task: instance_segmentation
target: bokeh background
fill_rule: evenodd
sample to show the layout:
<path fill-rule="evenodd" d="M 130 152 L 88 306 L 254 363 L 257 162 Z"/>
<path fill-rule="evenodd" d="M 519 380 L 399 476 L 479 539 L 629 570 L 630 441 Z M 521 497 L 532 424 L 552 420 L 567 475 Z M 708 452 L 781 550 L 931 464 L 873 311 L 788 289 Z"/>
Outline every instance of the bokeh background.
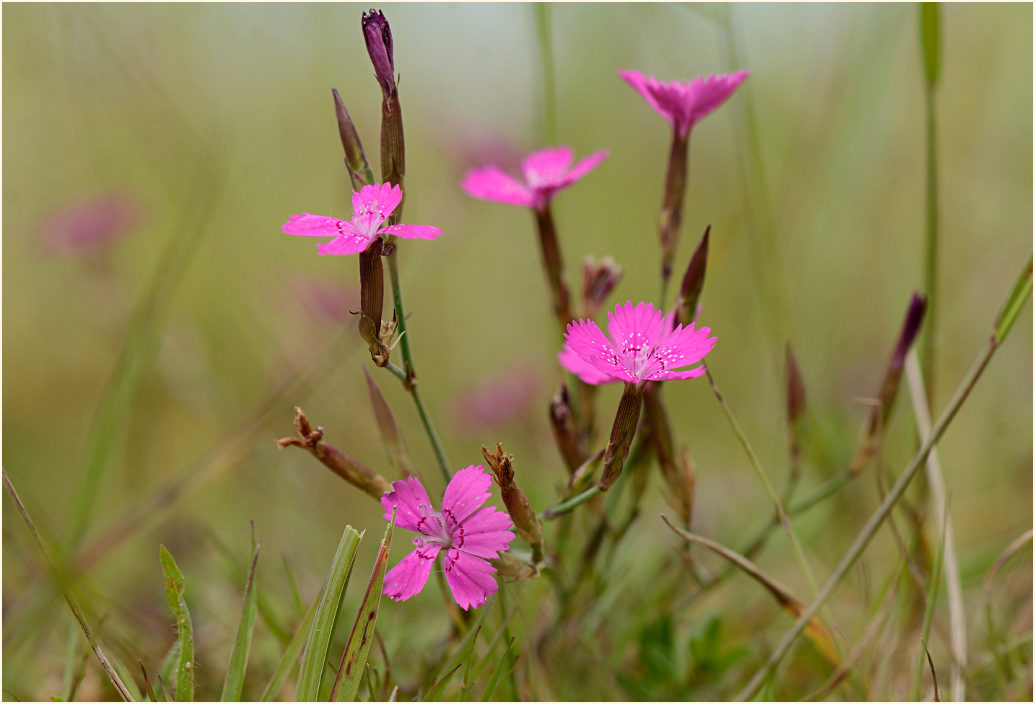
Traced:
<path fill-rule="evenodd" d="M 317 594 L 345 523 L 370 531 L 356 563 L 367 574 L 383 524 L 378 506 L 299 450 L 278 450 L 273 439 L 292 434 L 293 406 L 301 405 L 332 443 L 383 474 L 390 472 L 368 401 L 362 366 L 372 369 L 406 434 L 409 448 L 433 493 L 442 483 L 411 403 L 394 378 L 373 368 L 349 312 L 358 302 L 357 259 L 318 257 L 312 243 L 279 232 L 288 215 L 305 211 L 348 218 L 350 192 L 329 89 L 339 89 L 377 171 L 380 96 L 361 37 L 359 4 L 154 5 L 6 4 L 3 8 L 3 381 L 3 466 L 56 552 L 80 531 L 90 601 L 112 650 L 156 669 L 174 638 L 158 557 L 158 544 L 169 546 L 184 571 L 198 643 L 199 696 L 217 696 L 237 620 L 240 586 L 225 553 L 244 561 L 251 520 L 263 544 L 258 585 L 285 624 L 295 619 L 289 570 L 307 603 Z M 519 482 L 538 509 L 553 502 L 566 475 L 547 424 L 546 404 L 561 379 L 554 361 L 557 345 L 531 217 L 521 209 L 471 200 L 457 185 L 466 169 L 493 161 L 508 169 L 547 139 L 549 122 L 578 155 L 609 148 L 611 158 L 553 204 L 570 284 L 577 287 L 584 255 L 612 255 L 627 272 L 609 303 L 657 299 L 657 218 L 670 129 L 614 72 L 632 67 L 668 80 L 747 67 L 753 74 L 731 101 L 694 129 L 679 270 L 708 223 L 713 229 L 701 319 L 719 338 L 708 365 L 772 478 L 782 484 L 788 464 L 783 392 L 783 347 L 793 344 L 806 382 L 809 406 L 804 485 L 813 486 L 849 461 L 866 408 L 854 399 L 875 395 L 911 293 L 922 285 L 924 214 L 924 97 L 915 5 L 556 5 L 550 9 L 556 101 L 547 117 L 535 9 L 529 4 L 391 4 L 383 7 L 392 27 L 408 148 L 405 221 L 439 226 L 439 242 L 404 243 L 400 256 L 411 338 L 422 390 L 455 468 L 480 462 L 479 446 L 499 441 L 515 456 Z M 976 355 L 1032 243 L 1032 6 L 948 4 L 942 8 L 942 82 L 937 93 L 941 247 L 935 409 L 941 409 Z M 981 638 L 981 579 L 1003 547 L 1032 524 L 1032 315 L 1030 305 L 940 444 L 974 642 Z M 61 697 L 71 617 L 49 583 L 23 522 L 3 498 L 3 698 Z M 704 379 L 671 385 L 666 395 L 677 437 L 691 447 L 698 470 L 694 531 L 735 547 L 752 535 L 768 510 L 765 495 Z M 644 513 L 619 551 L 612 584 L 598 613 L 620 634 L 640 629 L 638 601 L 677 542 L 656 517 L 665 508 L 653 476 Z M 678 640 L 712 617 L 722 619 L 724 638 L 763 656 L 790 622 L 755 584 L 739 576 L 702 602 L 673 615 Z M 795 522 L 819 576 L 824 578 L 878 501 L 870 477 Z M 422 646 L 439 640 L 449 621 L 434 587 L 403 605 L 384 604 L 378 624 L 400 679 L 420 669 Z M 858 622 L 858 582 L 889 569 L 895 548 L 882 534 L 835 603 L 847 629 Z M 546 579 L 507 587 L 521 607 L 514 627 L 528 634 L 552 614 Z M 883 454 L 896 473 L 914 451 L 915 431 L 907 395 L 902 395 Z M 260 620 L 246 693 L 257 697 L 281 650 Z M 582 689 L 546 684 L 526 696 L 596 698 L 635 696 L 600 677 Z M 781 536 L 758 563 L 803 593 L 807 591 Z M 1031 633 L 1030 550 L 1019 559 L 1010 589 L 1025 598 L 1016 633 Z M 114 697 L 91 659 L 79 697 Z M 83 481 L 93 451 L 98 474 L 96 502 L 83 511 Z M 601 415 L 613 413 L 619 389 L 600 393 Z M 604 669 L 629 660 L 618 647 Z M 346 600 L 353 612 L 362 592 L 354 586 Z"/>

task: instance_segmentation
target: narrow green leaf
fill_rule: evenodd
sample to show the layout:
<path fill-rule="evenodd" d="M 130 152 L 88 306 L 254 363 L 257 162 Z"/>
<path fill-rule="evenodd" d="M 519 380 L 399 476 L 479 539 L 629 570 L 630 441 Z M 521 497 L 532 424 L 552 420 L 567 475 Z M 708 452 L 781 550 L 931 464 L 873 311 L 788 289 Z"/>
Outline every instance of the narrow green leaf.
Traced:
<path fill-rule="evenodd" d="M 121 679 L 133 701 L 141 701 L 144 697 L 129 669 L 112 646 L 106 643 L 109 654 L 109 659 L 114 669 Z"/>
<path fill-rule="evenodd" d="M 926 644 L 929 640 L 929 635 L 941 576 L 945 544 L 945 534 L 947 524 L 945 518 L 948 514 L 948 506 L 946 505 L 940 530 L 940 540 L 930 576 L 923 621 L 921 637 L 921 648 L 911 682 L 909 701 L 919 701 L 919 695 L 922 682 L 922 674 L 927 662 L 927 653 Z"/>
<path fill-rule="evenodd" d="M 994 338 L 996 344 L 1001 344 L 1008 334 L 1016 320 L 1017 316 L 1031 294 L 1033 283 L 1032 277 L 1033 269 L 1033 258 L 1031 252 L 1026 265 L 1019 276 L 1008 299 L 996 320 Z"/>
<path fill-rule="evenodd" d="M 257 612 L 273 635 L 285 645 L 291 640 L 291 634 L 279 621 L 269 601 L 261 591 L 257 591 Z M 248 580 L 248 565 L 240 561 L 233 551 L 214 531 L 209 530 L 208 535 L 226 561 L 226 562 L 243 586 Z M 300 617 L 303 611 L 300 607 L 299 612 Z"/>
<path fill-rule="evenodd" d="M 351 526 L 347 526 L 343 534 L 336 553 L 310 629 L 300 667 L 296 691 L 296 701 L 316 701 L 319 695 L 331 640 L 341 599 L 347 589 L 356 553 L 364 533 L 357 533 Z"/>
<path fill-rule="evenodd" d="M 466 701 L 467 697 L 468 687 L 472 681 L 471 677 L 472 663 L 477 659 L 474 654 L 473 649 L 482 625 L 480 625 L 475 629 L 469 654 L 465 661 L 464 671 L 461 681 L 461 691 L 459 697 L 460 701 Z"/>
<path fill-rule="evenodd" d="M 387 567 L 395 521 L 395 508 L 393 514 L 382 540 L 368 586 L 359 610 L 339 666 L 335 682 L 331 694 L 331 701 L 354 701 L 366 665 L 368 652 L 373 641 L 373 633 L 376 621 L 384 578 Z"/>
<path fill-rule="evenodd" d="M 427 695 L 419 701 L 427 701 L 431 702 L 438 701 L 447 685 L 451 679 L 452 675 L 462 666 L 462 663 L 458 663 L 448 672 L 440 680 Z"/>
<path fill-rule="evenodd" d="M 271 701 L 276 697 L 300 655 L 305 644 L 310 627 L 319 604 L 321 595 L 317 595 L 300 622 L 293 637 L 287 646 L 275 669 L 273 676 L 261 696 L 260 701 Z"/>
<path fill-rule="evenodd" d="M 63 681 L 63 691 L 70 692 L 72 688 L 79 659 L 78 654 L 78 641 L 80 630 L 79 624 L 73 619 L 70 623 L 70 631 L 67 644 L 65 669 Z M 66 699 L 72 699 L 71 694 Z"/>
<path fill-rule="evenodd" d="M 921 2 L 920 7 L 920 28 L 925 74 L 928 85 L 933 86 L 938 83 L 940 72 L 940 17 L 939 4 L 935 2 Z"/>
<path fill-rule="evenodd" d="M 257 611 L 257 588 L 254 578 L 261 543 L 255 545 L 253 536 L 252 560 L 245 587 L 241 614 L 233 648 L 231 652 L 220 701 L 240 701 L 243 688 L 248 659 Z"/>
<path fill-rule="evenodd" d="M 487 680 L 481 699 L 484 702 L 489 700 L 501 681 L 505 669 L 509 662 L 509 656 L 511 652 L 514 641 L 514 637 L 512 637 L 502 657 Z"/>
<path fill-rule="evenodd" d="M 506 618 L 499 627 L 489 644 L 486 650 L 486 655 L 476 667 L 470 677 L 469 682 L 477 681 L 485 667 L 489 662 L 492 654 L 500 640 L 505 637 L 508 632 L 507 628 L 510 622 L 516 614 L 518 610 L 514 609 Z"/>
<path fill-rule="evenodd" d="M 456 666 L 464 663 L 470 652 L 474 642 L 477 632 L 485 618 L 489 610 L 486 605 L 482 612 L 470 626 L 467 633 L 461 641 L 452 655 L 443 666 L 433 682 L 439 681 Z"/>
<path fill-rule="evenodd" d="M 398 473 L 407 476 L 414 474 L 414 468 L 409 458 L 404 437 L 385 398 L 378 385 L 364 365 L 363 369 L 371 402 L 383 445 L 385 446 L 389 461 Z"/>
<path fill-rule="evenodd" d="M 157 700 L 150 680 L 142 661 L 138 660 L 143 675 L 145 686 L 148 697 L 151 702 L 156 702 Z"/>
<path fill-rule="evenodd" d="M 185 585 L 183 576 L 170 553 L 162 544 L 160 550 L 160 558 L 165 578 L 167 600 L 177 619 L 178 643 L 179 647 L 175 667 L 175 701 L 193 701 L 194 693 L 194 646 L 192 625 L 188 609 L 184 599 Z"/>

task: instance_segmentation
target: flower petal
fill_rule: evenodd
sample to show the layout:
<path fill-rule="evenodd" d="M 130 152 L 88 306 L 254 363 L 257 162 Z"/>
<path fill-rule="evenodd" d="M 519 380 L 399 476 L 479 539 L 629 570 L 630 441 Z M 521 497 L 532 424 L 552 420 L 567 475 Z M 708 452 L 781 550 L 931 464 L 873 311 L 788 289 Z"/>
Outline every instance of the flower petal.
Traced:
<path fill-rule="evenodd" d="M 623 380 L 605 373 L 573 351 L 569 345 L 565 344 L 564 348 L 557 355 L 559 362 L 563 368 L 575 375 L 586 384 L 597 385 L 619 381 Z"/>
<path fill-rule="evenodd" d="M 485 558 L 495 558 L 499 552 L 506 551 L 514 535 L 510 530 L 513 523 L 508 513 L 497 511 L 495 506 L 488 506 L 476 511 L 454 530 L 452 547 L 475 556 Z"/>
<path fill-rule="evenodd" d="M 642 95 L 649 105 L 667 121 L 675 127 L 679 108 L 678 93 L 669 86 L 667 91 L 664 85 L 652 77 L 645 76 L 640 72 L 633 70 L 618 70 L 618 75 Z"/>
<path fill-rule="evenodd" d="M 492 483 L 491 476 L 483 470 L 483 465 L 471 465 L 457 472 L 451 479 L 444 493 L 442 504 L 442 513 L 447 516 L 447 520 L 451 519 L 450 528 L 460 524 L 487 500 L 490 495 L 488 490 Z"/>
<path fill-rule="evenodd" d="M 399 224 L 381 229 L 377 234 L 388 234 L 397 236 L 406 239 L 418 239 L 434 240 L 443 233 L 439 228 L 432 226 L 405 224 Z"/>
<path fill-rule="evenodd" d="M 608 158 L 609 154 L 609 150 L 601 150 L 590 155 L 579 161 L 563 178 L 563 185 L 560 187 L 565 187 L 576 182 L 586 175 Z"/>
<path fill-rule="evenodd" d="M 354 235 L 351 234 L 336 238 L 328 242 L 317 245 L 319 255 L 344 255 L 357 254 L 362 252 L 370 245 L 370 240 L 363 235 Z"/>
<path fill-rule="evenodd" d="M 442 547 L 436 544 L 429 544 L 425 548 L 413 551 L 385 574 L 382 593 L 396 601 L 403 601 L 419 593 L 425 584 L 431 572 L 436 557 Z"/>
<path fill-rule="evenodd" d="M 526 182 L 530 188 L 534 190 L 541 187 L 554 188 L 561 187 L 565 175 L 568 171 L 574 156 L 573 150 L 567 146 L 560 146 L 555 148 L 549 148 L 537 151 L 529 155 L 522 161 L 521 168 Z"/>
<path fill-rule="evenodd" d="M 396 520 L 396 525 L 410 531 L 421 532 L 420 525 L 421 521 L 425 519 L 426 513 L 421 507 L 426 507 L 428 512 L 432 511 L 430 500 L 425 489 L 417 478 L 412 476 L 407 479 L 397 481 L 392 484 L 392 491 L 381 497 L 381 504 L 385 511 L 384 520 L 391 521 L 393 507 L 397 507 Z"/>
<path fill-rule="evenodd" d="M 282 227 L 282 231 L 288 234 L 303 236 L 328 237 L 335 237 L 347 235 L 363 235 L 352 223 L 335 218 L 304 213 L 300 215 L 291 215 L 289 220 Z"/>
<path fill-rule="evenodd" d="M 710 75 L 706 77 L 699 77 L 690 82 L 687 89 L 686 106 L 687 118 L 691 127 L 719 107 L 730 98 L 740 85 L 751 73 L 746 70 L 741 70 L 730 74 Z"/>
<path fill-rule="evenodd" d="M 534 202 L 532 192 L 523 184 L 493 164 L 469 171 L 461 184 L 462 188 L 471 196 L 475 198 L 514 205 L 530 207 Z"/>
<path fill-rule="evenodd" d="M 708 336 L 711 331 L 707 326 L 696 330 L 693 323 L 686 328 L 677 327 L 657 349 L 654 354 L 662 361 L 664 370 L 670 372 L 681 367 L 697 363 L 707 355 L 713 348 L 717 338 Z M 652 379 L 661 378 L 652 375 Z"/>
<path fill-rule="evenodd" d="M 658 345 L 664 334 L 664 317 L 661 311 L 655 311 L 650 303 L 640 303 L 634 307 L 628 300 L 625 305 L 616 305 L 614 312 L 608 312 L 608 329 L 616 352 L 623 354 L 631 350 L 644 350 Z"/>
<path fill-rule="evenodd" d="M 704 364 L 689 370 L 683 371 L 659 371 L 650 376 L 650 380 L 655 381 L 669 381 L 682 380 L 699 377 L 706 372 Z"/>
<path fill-rule="evenodd" d="M 373 184 L 365 186 L 358 192 L 353 192 L 353 206 L 354 214 L 352 222 L 361 232 L 372 236 L 382 224 L 402 201 L 402 192 L 400 188 L 389 183 Z"/>
<path fill-rule="evenodd" d="M 444 567 L 446 580 L 458 605 L 465 610 L 486 603 L 487 597 L 495 593 L 498 587 L 495 579 L 491 576 L 496 570 L 486 560 L 455 549 L 447 549 L 444 559 Z"/>
<path fill-rule="evenodd" d="M 593 320 L 582 320 L 568 324 L 568 331 L 565 336 L 570 349 L 584 361 L 591 365 L 598 372 L 623 381 L 637 381 L 619 362 L 618 354 L 613 346 Z"/>

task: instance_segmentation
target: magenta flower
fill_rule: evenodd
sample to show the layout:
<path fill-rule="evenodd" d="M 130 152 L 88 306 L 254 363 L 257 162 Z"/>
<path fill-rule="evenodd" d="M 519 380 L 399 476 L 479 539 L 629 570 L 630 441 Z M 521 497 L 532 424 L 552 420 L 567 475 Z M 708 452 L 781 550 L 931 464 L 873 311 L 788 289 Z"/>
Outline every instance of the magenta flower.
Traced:
<path fill-rule="evenodd" d="M 608 150 L 598 151 L 581 160 L 573 167 L 574 152 L 569 146 L 542 149 L 529 155 L 521 163 L 524 183 L 511 176 L 494 164 L 469 171 L 461 184 L 463 189 L 471 196 L 479 199 L 535 208 L 539 210 L 545 207 L 557 192 L 573 184 L 586 175 L 607 158 Z"/>
<path fill-rule="evenodd" d="M 284 232 L 294 235 L 324 237 L 334 237 L 331 241 L 318 245 L 319 255 L 345 255 L 363 252 L 372 241 L 381 235 L 393 235 L 406 239 L 418 238 L 432 240 L 442 234 L 438 227 L 403 224 L 381 227 L 402 200 L 402 192 L 399 186 L 386 183 L 366 185 L 358 192 L 353 192 L 353 218 L 349 221 L 304 213 L 300 215 L 291 215 L 289 220 L 281 227 Z"/>
<path fill-rule="evenodd" d="M 99 250 L 109 243 L 115 241 L 140 223 L 139 211 L 129 193 L 115 193 L 70 205 L 48 216 L 41 225 L 46 251 L 52 254 L 78 256 L 89 254 Z"/>
<path fill-rule="evenodd" d="M 581 320 L 568 325 L 567 344 L 557 357 L 561 365 L 586 383 L 595 385 L 619 381 L 633 383 L 695 378 L 705 372 L 703 365 L 684 371 L 674 370 L 700 361 L 713 348 L 716 338 L 708 336 L 710 329 L 706 327 L 695 330 L 695 325 L 672 327 L 673 314 L 665 315 L 660 311 L 655 311 L 650 303 L 639 303 L 636 307 L 629 301 L 623 306 L 617 305 L 613 313 L 608 313 L 609 340 L 593 320 Z"/>
<path fill-rule="evenodd" d="M 385 575 L 383 593 L 396 601 L 403 601 L 419 593 L 427 581 L 437 555 L 444 550 L 443 562 L 446 580 L 457 603 L 464 609 L 481 605 L 497 590 L 497 583 L 491 575 L 496 571 L 487 560 L 497 558 L 498 553 L 507 550 L 514 535 L 509 531 L 513 524 L 508 514 L 496 511 L 495 507 L 480 507 L 490 495 L 488 491 L 492 481 L 481 465 L 472 465 L 456 473 L 450 481 L 443 496 L 441 512 L 434 512 L 427 493 L 419 480 L 414 477 L 392 483 L 393 490 L 381 498 L 386 520 L 391 520 L 393 507 L 397 509 L 395 525 L 423 534 L 412 541 L 416 548 Z"/>
<path fill-rule="evenodd" d="M 681 138 L 685 138 L 695 124 L 723 104 L 750 74 L 748 70 L 740 70 L 730 74 L 713 75 L 695 78 L 689 81 L 661 81 L 633 70 L 619 70 L 618 75 L 640 93 L 654 109 L 672 125 Z"/>

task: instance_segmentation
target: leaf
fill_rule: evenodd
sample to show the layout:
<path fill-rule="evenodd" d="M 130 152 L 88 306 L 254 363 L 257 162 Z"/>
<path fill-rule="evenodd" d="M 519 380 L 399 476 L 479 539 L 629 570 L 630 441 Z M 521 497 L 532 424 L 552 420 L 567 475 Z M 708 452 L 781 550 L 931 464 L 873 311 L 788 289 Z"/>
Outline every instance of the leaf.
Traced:
<path fill-rule="evenodd" d="M 175 701 L 193 701 L 194 693 L 194 647 L 192 623 L 184 598 L 185 581 L 175 561 L 164 545 L 160 545 L 160 558 L 165 578 L 167 600 L 177 619 L 178 645 L 178 652 L 175 663 Z"/>
<path fill-rule="evenodd" d="M 406 450 L 406 444 L 402 433 L 378 385 L 363 365 L 368 391 L 382 441 L 388 454 L 389 461 L 399 473 L 407 477 L 413 475 L 414 471 Z"/>
<path fill-rule="evenodd" d="M 1017 317 L 1032 291 L 1033 258 L 1030 252 L 1025 269 L 1020 273 L 1008 299 L 998 316 L 995 324 L 993 336 L 996 344 L 1000 344 L 1005 340 Z"/>
<path fill-rule="evenodd" d="M 148 697 L 151 702 L 156 702 L 157 700 L 150 680 L 142 661 L 138 660 L 144 679 L 145 686 Z"/>
<path fill-rule="evenodd" d="M 509 662 L 509 658 L 514 641 L 514 637 L 512 637 L 502 657 L 490 675 L 486 683 L 485 689 L 482 694 L 481 701 L 489 701 L 500 682 L 505 668 Z"/>
<path fill-rule="evenodd" d="M 347 589 L 355 556 L 363 533 L 358 533 L 351 526 L 347 526 L 344 531 L 336 553 L 310 629 L 300 667 L 296 691 L 296 701 L 316 701 L 319 695 L 332 636 L 341 601 Z"/>
<path fill-rule="evenodd" d="M 335 682 L 331 692 L 331 701 L 354 701 L 360 682 L 365 670 L 366 660 L 372 641 L 391 544 L 395 523 L 395 508 L 393 514 L 382 540 L 368 586 L 358 612 L 339 666 Z"/>
<path fill-rule="evenodd" d="M 233 648 L 231 653 L 220 701 L 240 701 L 257 612 L 257 589 L 254 578 L 261 543 L 255 544 L 253 535 L 252 559 L 245 587 L 241 614 Z"/>
<path fill-rule="evenodd" d="M 488 612 L 488 608 L 484 608 L 475 621 L 470 626 L 467 633 L 458 645 L 452 656 L 447 661 L 440 670 L 433 683 L 440 681 L 444 676 L 448 676 L 446 673 L 452 674 L 451 671 L 455 666 L 462 664 L 470 654 L 472 648 L 478 631 Z"/>
<path fill-rule="evenodd" d="M 275 669 L 270 681 L 261 696 L 260 701 L 271 701 L 276 697 L 305 646 L 310 627 L 317 609 L 320 602 L 321 593 L 314 600 L 304 615 Z"/>
<path fill-rule="evenodd" d="M 926 81 L 932 87 L 938 83 L 940 72 L 940 26 L 939 7 L 937 2 L 921 2 L 920 7 L 920 31 Z"/>
<path fill-rule="evenodd" d="M 454 673 L 461 667 L 462 663 L 459 663 L 447 673 L 445 675 L 423 699 L 417 699 L 420 701 L 429 701 L 433 702 L 438 700 Z"/>

